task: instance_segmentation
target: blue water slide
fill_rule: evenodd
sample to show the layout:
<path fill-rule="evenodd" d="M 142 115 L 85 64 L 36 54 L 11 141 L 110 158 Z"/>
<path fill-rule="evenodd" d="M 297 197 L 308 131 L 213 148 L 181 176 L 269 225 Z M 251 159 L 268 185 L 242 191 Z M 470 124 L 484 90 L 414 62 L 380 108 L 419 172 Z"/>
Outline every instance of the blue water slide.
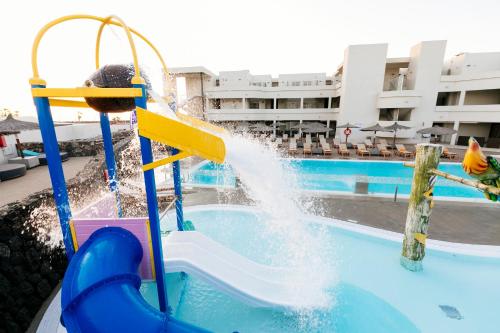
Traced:
<path fill-rule="evenodd" d="M 106 333 L 117 332 L 123 333 L 130 332 L 156 332 L 195 333 L 207 331 L 177 320 L 165 313 L 159 311 L 145 301 L 139 291 L 141 280 L 138 274 L 138 267 L 143 255 L 141 246 L 137 238 L 131 233 L 123 228 L 113 227 L 99 229 L 93 233 L 73 257 L 70 262 L 63 281 L 62 290 L 62 322 L 69 333 L 78 332 Z"/>

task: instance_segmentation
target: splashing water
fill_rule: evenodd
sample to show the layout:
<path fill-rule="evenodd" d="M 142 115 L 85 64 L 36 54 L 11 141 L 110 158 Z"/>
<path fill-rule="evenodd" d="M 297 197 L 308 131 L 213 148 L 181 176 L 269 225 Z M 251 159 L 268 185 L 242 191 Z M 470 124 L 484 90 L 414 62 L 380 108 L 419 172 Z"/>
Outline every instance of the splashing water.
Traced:
<path fill-rule="evenodd" d="M 328 307 L 333 304 L 333 299 L 326 291 L 335 284 L 337 279 L 331 257 L 324 258 L 333 255 L 327 251 L 331 249 L 322 238 L 322 232 L 312 232 L 307 224 L 301 219 L 308 211 L 311 206 L 310 200 L 303 200 L 301 193 L 296 186 L 298 175 L 290 164 L 285 159 L 281 159 L 276 149 L 261 143 L 256 139 L 239 134 L 224 136 L 226 147 L 226 161 L 232 168 L 239 178 L 245 192 L 266 215 L 265 227 L 268 235 L 272 238 L 275 249 L 268 259 L 275 265 L 291 267 L 296 274 L 289 277 L 289 282 L 293 292 L 306 308 Z"/>

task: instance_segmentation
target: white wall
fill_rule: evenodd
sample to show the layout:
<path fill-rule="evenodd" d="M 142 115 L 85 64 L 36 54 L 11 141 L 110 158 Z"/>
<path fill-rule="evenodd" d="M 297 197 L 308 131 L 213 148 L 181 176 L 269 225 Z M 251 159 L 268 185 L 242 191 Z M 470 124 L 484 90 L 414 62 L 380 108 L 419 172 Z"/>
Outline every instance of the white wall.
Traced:
<path fill-rule="evenodd" d="M 59 126 L 55 127 L 57 137 L 58 141 L 65 141 L 81 139 L 88 139 L 102 135 L 99 123 L 85 123 L 81 124 L 75 124 L 64 126 Z M 15 141 L 15 135 L 11 135 L 6 137 L 8 147 L 0 150 L 0 164 L 5 162 L 10 158 L 16 156 Z M 21 142 L 42 142 L 41 134 L 39 130 L 32 130 L 30 131 L 22 131 L 18 136 Z M 111 125 L 112 132 L 124 129 L 130 129 L 129 125 L 123 125 Z"/>
<path fill-rule="evenodd" d="M 437 94 L 439 89 L 441 75 L 446 45 L 446 41 L 425 41 L 416 45 L 411 49 L 410 56 L 410 64 L 408 70 L 407 80 L 408 88 L 416 91 L 421 94 L 420 105 L 412 111 L 411 120 L 411 124 L 414 133 L 418 129 L 432 126 L 434 118 L 434 111 L 436 107 Z"/>
<path fill-rule="evenodd" d="M 378 120 L 379 113 L 376 107 L 377 99 L 378 94 L 383 91 L 386 62 L 387 48 L 388 44 L 372 44 L 370 45 L 356 45 L 350 46 L 345 50 L 341 92 L 340 111 L 338 125 L 350 122 L 362 127 L 375 124 Z M 351 138 L 355 141 L 365 137 L 371 133 L 353 130 Z M 343 131 L 336 131 L 336 136 L 343 135 Z"/>
<path fill-rule="evenodd" d="M 492 125 L 488 123 L 484 124 L 473 124 L 461 123 L 458 132 L 459 130 L 458 135 L 461 136 L 470 136 L 483 137 L 488 138 L 490 132 L 491 126 Z"/>
<path fill-rule="evenodd" d="M 459 75 L 492 71 L 500 71 L 500 52 L 486 52 L 484 53 L 462 53 L 450 59 L 449 64 L 450 75 Z"/>

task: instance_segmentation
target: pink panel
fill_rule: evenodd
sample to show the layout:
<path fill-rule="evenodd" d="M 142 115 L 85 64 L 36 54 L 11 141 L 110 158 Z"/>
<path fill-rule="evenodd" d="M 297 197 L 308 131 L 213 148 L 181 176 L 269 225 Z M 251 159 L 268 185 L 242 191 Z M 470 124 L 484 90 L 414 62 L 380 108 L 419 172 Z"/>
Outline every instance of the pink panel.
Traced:
<path fill-rule="evenodd" d="M 81 247 L 85 241 L 89 238 L 92 233 L 98 229 L 105 227 L 121 227 L 133 233 L 138 239 L 141 244 L 143 251 L 143 256 L 139 270 L 140 274 L 143 279 L 152 279 L 152 264 L 149 245 L 148 229 L 146 223 L 147 218 L 143 217 L 141 218 L 102 218 L 98 219 L 86 218 L 81 218 L 73 219 L 73 222 L 78 246 Z"/>

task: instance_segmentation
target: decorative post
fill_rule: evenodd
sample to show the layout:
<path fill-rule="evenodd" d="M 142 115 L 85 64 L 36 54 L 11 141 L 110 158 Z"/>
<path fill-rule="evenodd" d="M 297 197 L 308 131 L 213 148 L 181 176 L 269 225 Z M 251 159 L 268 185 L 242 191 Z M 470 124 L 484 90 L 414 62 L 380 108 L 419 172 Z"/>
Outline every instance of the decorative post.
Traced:
<path fill-rule="evenodd" d="M 416 145 L 416 152 L 415 165 L 406 221 L 401 258 L 400 262 L 402 266 L 411 271 L 422 271 L 422 261 L 425 255 L 425 245 L 431 212 L 433 205 L 433 190 L 435 181 L 437 176 L 428 171 L 438 167 L 442 150 L 442 146 L 434 144 L 429 144 L 425 143 Z"/>

